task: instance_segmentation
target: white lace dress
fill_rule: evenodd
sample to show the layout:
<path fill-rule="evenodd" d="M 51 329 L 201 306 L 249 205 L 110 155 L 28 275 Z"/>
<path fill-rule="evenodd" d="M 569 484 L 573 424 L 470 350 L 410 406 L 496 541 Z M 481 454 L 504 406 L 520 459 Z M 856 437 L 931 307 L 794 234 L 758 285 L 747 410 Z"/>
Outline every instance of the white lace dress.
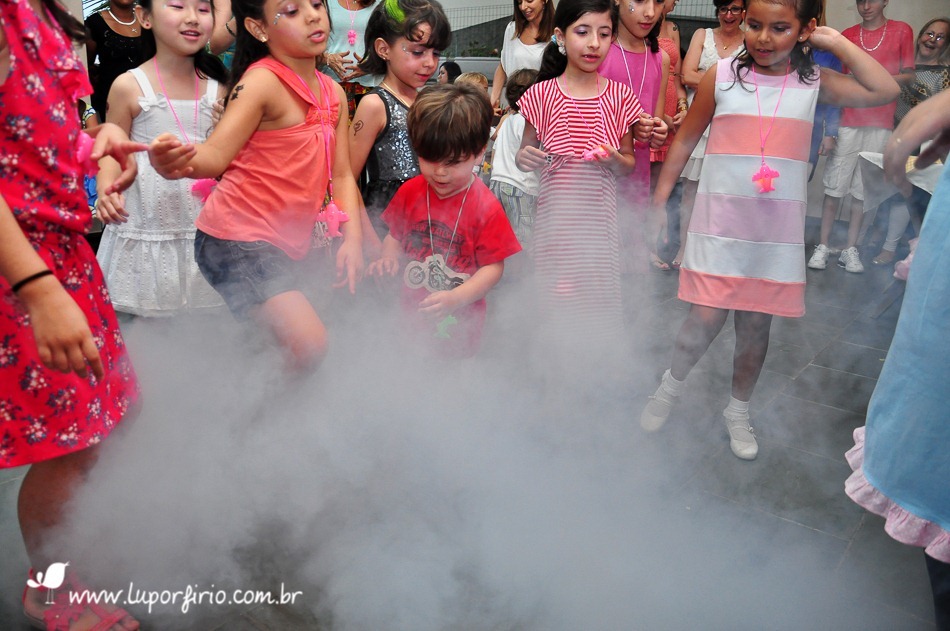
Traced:
<path fill-rule="evenodd" d="M 129 216 L 126 223 L 108 225 L 104 230 L 97 255 L 116 311 L 145 316 L 173 315 L 183 311 L 221 307 L 225 303 L 201 275 L 194 258 L 195 221 L 202 202 L 191 193 L 192 179 L 167 180 L 158 175 L 151 166 L 146 151 L 135 154 L 139 172 L 134 183 L 125 193 L 125 206 Z M 133 119 L 130 136 L 133 141 L 147 143 L 161 133 L 170 132 L 181 138 L 179 127 L 164 95 L 157 95 L 144 73 L 138 68 L 131 70 L 143 94 L 138 100 L 142 111 Z M 212 106 L 217 97 L 218 83 L 209 79 L 206 92 L 198 102 L 198 125 L 195 121 L 195 102 L 191 100 L 172 100 L 172 105 L 191 141 L 200 143 L 208 136 L 212 122 Z"/>
<path fill-rule="evenodd" d="M 682 177 L 694 181 L 698 181 L 702 170 L 702 165 L 709 133 L 709 127 L 707 127 L 692 153 L 683 171 Z M 712 28 L 706 28 L 702 52 L 698 65 L 699 70 L 704 72 L 716 65 L 721 60 L 716 44 Z M 725 58 L 733 58 L 745 47 L 741 45 Z M 689 98 L 691 103 L 694 93 L 690 91 Z"/>

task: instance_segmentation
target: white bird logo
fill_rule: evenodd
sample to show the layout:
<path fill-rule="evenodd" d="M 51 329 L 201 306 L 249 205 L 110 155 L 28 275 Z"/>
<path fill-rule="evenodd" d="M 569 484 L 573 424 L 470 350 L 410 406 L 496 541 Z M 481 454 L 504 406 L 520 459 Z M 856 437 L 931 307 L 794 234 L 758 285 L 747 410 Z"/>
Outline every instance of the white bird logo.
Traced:
<path fill-rule="evenodd" d="M 66 568 L 70 563 L 53 562 L 45 572 L 35 572 L 36 580 L 32 578 L 28 578 L 26 582 L 28 586 L 35 589 L 44 588 L 48 590 L 46 602 L 45 604 L 49 605 L 53 604 L 54 596 L 54 591 L 64 584 Z"/>

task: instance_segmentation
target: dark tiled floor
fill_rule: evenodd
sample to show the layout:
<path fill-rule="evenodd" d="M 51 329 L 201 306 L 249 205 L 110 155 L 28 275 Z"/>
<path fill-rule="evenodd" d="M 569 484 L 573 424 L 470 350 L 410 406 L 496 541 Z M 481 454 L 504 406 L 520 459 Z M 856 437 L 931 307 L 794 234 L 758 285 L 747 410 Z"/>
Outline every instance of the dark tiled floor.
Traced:
<path fill-rule="evenodd" d="M 585 628 L 664 629 L 868 629 L 922 631 L 934 629 L 928 584 L 921 551 L 895 543 L 883 531 L 882 520 L 862 511 L 844 495 L 843 484 L 850 471 L 842 455 L 852 445 L 851 434 L 860 425 L 887 350 L 900 303 L 876 319 L 868 317 L 889 279 L 887 271 L 869 266 L 866 275 L 850 275 L 833 266 L 823 272 L 808 272 L 807 315 L 799 320 L 776 319 L 766 365 L 753 400 L 753 420 L 761 445 L 759 458 L 751 463 L 733 458 L 718 417 L 728 390 L 734 332 L 730 321 L 689 379 L 689 388 L 666 427 L 656 434 L 622 433 L 602 449 L 628 452 L 639 482 L 630 482 L 627 493 L 660 492 L 665 496 L 664 512 L 643 517 L 666 525 L 676 544 L 667 546 L 663 564 L 625 567 L 625 572 L 653 574 L 640 597 L 645 598 L 642 617 L 619 626 L 589 620 Z M 634 417 L 664 366 L 650 357 L 667 356 L 687 309 L 675 297 L 676 275 L 658 273 L 639 280 L 641 298 L 631 309 L 631 318 L 642 332 L 635 361 L 635 394 L 618 404 L 600 406 L 592 415 Z M 15 495 L 24 470 L 0 471 L 0 539 L 3 543 L 1 575 L 0 628 L 18 631 L 26 628 L 19 616 L 17 599 L 26 562 L 15 521 Z M 331 629 L 328 616 L 319 619 L 299 608 L 259 607 L 225 611 L 209 619 L 147 619 L 151 628 L 181 631 Z M 451 628 L 547 629 L 522 621 L 508 625 L 456 625 Z M 554 418 L 558 417 L 558 400 L 546 400 Z M 593 439 L 569 447 L 592 450 Z M 408 628 L 393 621 L 392 629 Z"/>

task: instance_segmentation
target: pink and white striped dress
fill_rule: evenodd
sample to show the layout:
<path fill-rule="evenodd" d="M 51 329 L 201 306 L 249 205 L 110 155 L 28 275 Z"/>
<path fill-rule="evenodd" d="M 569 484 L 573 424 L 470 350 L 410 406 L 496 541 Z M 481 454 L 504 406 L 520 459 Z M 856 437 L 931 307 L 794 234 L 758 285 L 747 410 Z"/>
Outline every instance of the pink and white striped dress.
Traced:
<path fill-rule="evenodd" d="M 716 103 L 680 275 L 679 298 L 690 303 L 725 309 L 760 312 L 787 317 L 804 316 L 805 265 L 804 224 L 806 213 L 809 140 L 820 81 L 804 84 L 793 70 L 780 97 L 785 76 L 755 75 L 761 110 L 761 121 L 751 75 L 742 72 L 743 83 L 734 80 L 733 58 L 718 61 L 715 97 Z M 764 134 L 778 102 L 778 110 L 764 150 L 767 165 L 781 174 L 773 183 L 775 191 L 760 194 L 758 184 L 751 179 L 761 166 L 759 129 Z"/>
<path fill-rule="evenodd" d="M 606 169 L 582 158 L 585 151 L 605 144 L 616 149 L 642 109 L 632 90 L 626 86 L 602 78 L 600 96 L 576 100 L 563 92 L 557 78 L 533 85 L 519 100 L 520 112 L 535 129 L 543 147 L 552 157 L 550 165 L 542 171 L 534 232 L 533 251 L 543 319 L 558 331 L 605 339 L 620 334 L 623 328 L 620 286 L 619 245 L 616 200 L 616 176 Z"/>

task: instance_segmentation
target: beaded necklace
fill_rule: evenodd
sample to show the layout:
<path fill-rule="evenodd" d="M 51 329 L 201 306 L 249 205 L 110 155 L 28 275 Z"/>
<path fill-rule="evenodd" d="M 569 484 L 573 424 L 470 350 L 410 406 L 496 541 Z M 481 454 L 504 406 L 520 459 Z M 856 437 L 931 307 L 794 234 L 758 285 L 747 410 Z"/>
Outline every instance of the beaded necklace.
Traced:
<path fill-rule="evenodd" d="M 882 44 L 886 36 L 889 20 L 885 20 L 882 35 L 878 43 L 874 47 L 870 48 L 866 48 L 864 41 L 864 32 L 865 30 L 863 26 L 860 27 L 859 34 L 859 41 L 862 48 L 864 50 L 867 52 L 872 52 L 878 49 Z"/>

